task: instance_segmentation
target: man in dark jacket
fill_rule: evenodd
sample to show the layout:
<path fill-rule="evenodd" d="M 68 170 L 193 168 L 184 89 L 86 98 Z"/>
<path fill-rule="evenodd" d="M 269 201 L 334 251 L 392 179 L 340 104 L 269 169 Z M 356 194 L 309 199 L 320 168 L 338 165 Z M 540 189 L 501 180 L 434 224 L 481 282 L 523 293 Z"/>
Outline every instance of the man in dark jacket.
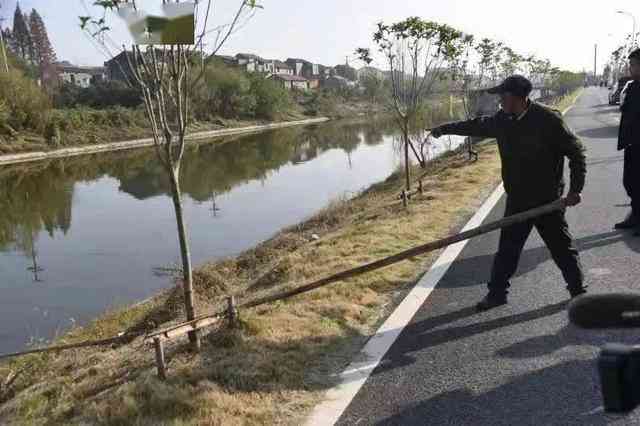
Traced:
<path fill-rule="evenodd" d="M 631 200 L 631 211 L 625 220 L 614 226 L 618 229 L 636 228 L 635 236 L 640 235 L 640 81 L 640 49 L 636 49 L 629 56 L 631 76 L 633 79 L 627 87 L 624 101 L 620 108 L 622 112 L 619 129 L 618 144 L 618 150 L 624 150 L 623 186 Z"/>
<path fill-rule="evenodd" d="M 581 142 L 567 126 L 560 112 L 528 99 L 533 85 L 524 77 L 515 75 L 508 78 L 499 86 L 489 89 L 489 93 L 500 95 L 502 108 L 496 115 L 442 125 L 432 130 L 432 135 L 437 138 L 444 134 L 497 138 L 502 165 L 502 178 L 507 198 L 505 216 L 525 211 L 560 199 L 564 191 L 563 173 L 564 169 L 564 157 L 569 157 L 570 177 L 570 189 L 566 198 L 569 207 L 581 203 L 581 192 L 584 186 L 586 171 L 584 148 Z M 522 250 L 534 225 L 551 253 L 552 258 L 561 270 L 572 298 L 585 292 L 584 277 L 577 250 L 574 246 L 563 211 L 557 211 L 528 221 L 504 228 L 501 232 L 498 251 L 495 257 L 487 296 L 475 306 L 480 312 L 506 303 L 510 279 L 516 271 Z"/>

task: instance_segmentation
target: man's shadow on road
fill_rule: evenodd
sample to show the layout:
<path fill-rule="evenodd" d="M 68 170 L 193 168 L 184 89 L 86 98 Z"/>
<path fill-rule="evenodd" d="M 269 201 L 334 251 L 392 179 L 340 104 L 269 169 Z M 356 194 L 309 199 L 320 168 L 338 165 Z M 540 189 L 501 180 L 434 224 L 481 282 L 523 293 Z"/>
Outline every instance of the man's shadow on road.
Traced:
<path fill-rule="evenodd" d="M 606 414 L 602 408 L 600 384 L 595 360 L 574 360 L 558 364 L 520 376 L 487 392 L 479 394 L 465 388 L 445 392 L 415 404 L 402 408 L 397 414 L 378 422 L 378 425 L 423 424 L 427 417 L 432 424 L 479 425 L 547 424 L 605 425 L 616 419 L 630 420 L 623 415 Z M 471 307 L 427 319 L 410 325 L 402 332 L 412 336 L 397 341 L 383 363 L 375 371 L 373 375 L 415 363 L 413 352 L 483 333 L 557 314 L 565 310 L 569 301 L 565 301 L 526 312 L 484 322 L 455 327 L 432 330 L 445 324 L 475 315 L 475 311 Z M 535 337 L 514 344 L 496 352 L 497 357 L 516 359 L 539 358 L 570 346 L 586 346 L 600 347 L 607 342 L 638 343 L 640 336 L 626 330 L 613 330 L 599 331 L 581 330 L 571 325 L 566 325 L 555 334 Z"/>
<path fill-rule="evenodd" d="M 467 287 L 486 283 L 490 276 L 491 267 L 493 263 L 494 254 L 459 259 L 454 262 L 449 270 L 438 285 L 440 288 L 444 287 L 448 288 Z M 584 237 L 573 240 L 579 252 L 583 252 L 623 241 L 634 252 L 640 253 L 640 237 L 633 237 L 630 233 L 621 231 L 613 231 Z M 514 277 L 521 276 L 534 270 L 541 264 L 551 259 L 549 250 L 544 246 L 523 250 L 518 269 Z"/>
<path fill-rule="evenodd" d="M 415 358 L 411 354 L 419 351 L 479 334 L 493 331 L 502 328 L 539 319 L 559 313 L 565 310 L 568 303 L 568 300 L 562 302 L 518 314 L 497 318 L 487 321 L 455 327 L 447 327 L 435 330 L 439 327 L 477 314 L 474 307 L 470 307 L 425 319 L 408 325 L 403 329 L 402 334 L 411 338 L 398 338 L 383 363 L 377 367 L 374 374 L 379 374 L 383 372 L 409 365 L 415 362 Z"/>
<path fill-rule="evenodd" d="M 437 328 L 478 314 L 473 306 L 431 317 L 407 325 L 402 332 L 411 338 L 398 338 L 384 362 L 377 367 L 374 374 L 378 374 L 388 370 L 412 364 L 415 360 L 411 353 L 475 335 L 557 314 L 565 310 L 569 300 L 546 306 L 530 311 L 483 322 L 454 327 Z M 486 283 L 493 254 L 457 260 L 437 287 L 463 287 Z M 582 238 L 575 241 L 579 250 L 583 251 L 616 243 L 620 241 L 628 241 L 636 252 L 640 252 L 640 238 L 631 237 L 619 231 L 614 231 Z M 549 259 L 550 255 L 545 246 L 524 251 L 517 275 L 521 275 L 534 269 L 541 263 Z M 554 343 L 559 344 L 566 336 L 552 336 L 546 338 Z"/>
<path fill-rule="evenodd" d="M 612 125 L 604 127 L 597 128 L 593 128 L 580 131 L 576 132 L 578 136 L 591 139 L 614 139 L 618 137 L 618 133 L 619 125 Z"/>
<path fill-rule="evenodd" d="M 613 342 L 629 344 L 640 344 L 640 329 L 619 329 L 597 330 L 584 330 L 570 324 L 567 324 L 554 334 L 533 337 L 497 351 L 496 354 L 501 357 L 516 359 L 522 359 L 533 358 L 551 354 L 557 351 L 570 346 L 589 346 L 600 347 L 607 343 Z"/>

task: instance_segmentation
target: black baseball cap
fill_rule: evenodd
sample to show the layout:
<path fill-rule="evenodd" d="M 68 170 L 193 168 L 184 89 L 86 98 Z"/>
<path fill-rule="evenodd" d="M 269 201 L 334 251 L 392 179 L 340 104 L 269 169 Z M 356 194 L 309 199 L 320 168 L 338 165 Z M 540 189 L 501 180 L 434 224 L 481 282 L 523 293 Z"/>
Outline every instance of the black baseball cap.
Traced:
<path fill-rule="evenodd" d="M 501 84 L 495 87 L 488 89 L 487 92 L 491 94 L 496 94 L 509 93 L 513 95 L 523 97 L 527 97 L 532 90 L 532 83 L 525 77 L 521 75 L 512 75 L 504 80 Z"/>

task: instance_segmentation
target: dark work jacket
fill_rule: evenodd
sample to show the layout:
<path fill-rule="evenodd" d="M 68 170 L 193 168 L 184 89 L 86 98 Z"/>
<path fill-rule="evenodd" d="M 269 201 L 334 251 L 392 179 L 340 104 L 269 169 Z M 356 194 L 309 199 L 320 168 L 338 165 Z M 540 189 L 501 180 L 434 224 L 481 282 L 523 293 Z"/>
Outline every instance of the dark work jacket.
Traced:
<path fill-rule="evenodd" d="M 501 110 L 493 116 L 486 116 L 466 121 L 446 124 L 440 127 L 443 134 L 497 138 L 502 165 L 502 177 L 505 190 L 511 203 L 519 208 L 533 208 L 556 200 L 563 195 L 564 189 L 563 173 L 564 169 L 564 157 L 569 157 L 570 177 L 570 188 L 572 192 L 580 193 L 584 187 L 586 171 L 585 150 L 580 140 L 566 125 L 560 112 L 538 103 L 531 101 L 528 112 L 519 120 Z"/>
<path fill-rule="evenodd" d="M 627 89 L 624 101 L 620 108 L 622 112 L 620 122 L 618 137 L 618 150 L 622 150 L 629 146 L 633 145 L 640 144 L 640 83 L 634 80 Z"/>

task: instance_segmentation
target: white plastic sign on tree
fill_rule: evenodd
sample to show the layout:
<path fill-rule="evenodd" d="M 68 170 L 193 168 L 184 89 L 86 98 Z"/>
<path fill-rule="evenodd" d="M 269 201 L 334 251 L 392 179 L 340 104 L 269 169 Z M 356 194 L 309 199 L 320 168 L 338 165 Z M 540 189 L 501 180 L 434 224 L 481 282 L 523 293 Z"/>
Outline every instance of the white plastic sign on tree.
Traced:
<path fill-rule="evenodd" d="M 126 23 L 135 43 L 140 45 L 149 44 L 182 44 L 189 45 L 194 44 L 195 32 L 195 23 L 194 19 L 195 11 L 195 3 L 191 2 L 182 2 L 180 3 L 167 3 L 162 6 L 164 16 L 154 15 L 150 15 L 141 10 L 135 10 L 132 4 L 121 4 L 118 9 L 118 14 Z"/>

